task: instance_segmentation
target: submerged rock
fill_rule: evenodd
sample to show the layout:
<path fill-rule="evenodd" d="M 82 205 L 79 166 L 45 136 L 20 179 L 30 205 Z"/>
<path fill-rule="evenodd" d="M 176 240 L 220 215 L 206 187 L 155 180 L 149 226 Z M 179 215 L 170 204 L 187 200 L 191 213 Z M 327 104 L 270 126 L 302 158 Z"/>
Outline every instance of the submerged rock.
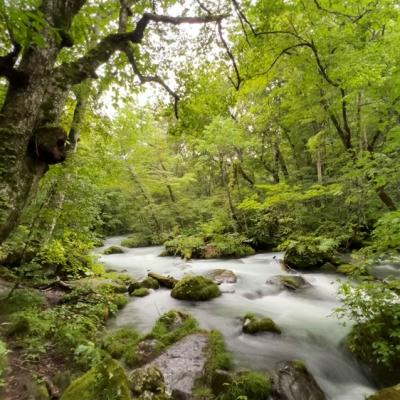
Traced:
<path fill-rule="evenodd" d="M 124 252 L 124 251 L 121 247 L 117 246 L 111 246 L 107 248 L 103 251 L 103 254 L 107 255 L 116 254 L 123 254 Z"/>
<path fill-rule="evenodd" d="M 284 362 L 279 365 L 273 379 L 273 386 L 274 398 L 277 400 L 327 400 L 325 395 L 313 377 L 309 372 L 305 364 L 299 360 L 291 360 L 293 361 Z"/>
<path fill-rule="evenodd" d="M 367 400 L 400 400 L 400 384 L 381 390 L 375 394 L 371 396 L 369 396 Z"/>
<path fill-rule="evenodd" d="M 237 278 L 234 272 L 230 270 L 224 269 L 214 269 L 207 274 L 214 282 L 218 284 L 227 283 L 235 283 L 237 282 Z"/>
<path fill-rule="evenodd" d="M 244 316 L 243 320 L 242 331 L 248 334 L 254 334 L 264 332 L 269 332 L 274 333 L 281 334 L 280 328 L 274 323 L 272 319 L 264 317 L 258 318 L 255 314 L 249 313 Z"/>
<path fill-rule="evenodd" d="M 122 400 L 130 400 L 131 398 L 128 379 L 123 369 L 118 362 L 110 358 L 105 360 L 100 364 L 94 367 L 86 373 L 72 382 L 61 397 L 61 400 L 107 400 L 111 398 Z"/>
<path fill-rule="evenodd" d="M 221 292 L 216 284 L 209 278 L 202 276 L 186 276 L 178 282 L 174 288 L 171 292 L 171 296 L 177 299 L 181 300 L 185 300 L 204 301 L 220 296 Z"/>
<path fill-rule="evenodd" d="M 149 274 L 148 272 L 148 277 L 152 278 L 158 282 L 161 287 L 164 287 L 169 289 L 173 289 L 178 282 L 178 280 L 170 276 L 167 276 L 152 272 L 150 272 Z"/>
<path fill-rule="evenodd" d="M 271 284 L 279 286 L 281 288 L 285 288 L 290 290 L 294 290 L 306 288 L 311 287 L 311 284 L 307 281 L 305 280 L 303 276 L 299 275 L 278 275 L 271 278 L 266 281 L 267 284 Z"/>

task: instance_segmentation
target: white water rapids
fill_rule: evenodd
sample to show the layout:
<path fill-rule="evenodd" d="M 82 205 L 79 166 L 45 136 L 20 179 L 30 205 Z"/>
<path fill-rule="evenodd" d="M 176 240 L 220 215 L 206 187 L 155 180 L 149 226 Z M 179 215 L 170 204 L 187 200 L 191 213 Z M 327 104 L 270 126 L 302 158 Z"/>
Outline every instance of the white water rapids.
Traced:
<path fill-rule="evenodd" d="M 365 396 L 374 392 L 374 387 L 364 375 L 357 363 L 345 349 L 343 341 L 350 328 L 341 325 L 332 313 L 341 304 L 337 298 L 338 275 L 322 273 L 304 273 L 304 277 L 312 284 L 311 288 L 293 292 L 285 290 L 279 291 L 264 283 L 272 276 L 284 274 L 277 259 L 283 255 L 279 253 L 263 253 L 242 259 L 220 260 L 195 260 L 188 262 L 176 257 L 158 257 L 162 250 L 161 246 L 132 249 L 124 248 L 125 254 L 101 256 L 101 260 L 107 268 L 125 272 L 138 279 L 144 277 L 151 271 L 174 276 L 178 279 L 187 274 L 205 274 L 210 270 L 220 268 L 232 270 L 237 276 L 238 280 L 236 284 L 222 285 L 223 295 L 216 299 L 205 302 L 193 302 L 179 301 L 172 298 L 169 290 L 160 289 L 143 298 L 131 298 L 128 304 L 110 324 L 115 327 L 130 325 L 144 333 L 148 332 L 160 315 L 172 309 L 178 309 L 190 312 L 197 318 L 202 328 L 219 330 L 224 335 L 228 348 L 233 354 L 237 367 L 241 367 L 264 370 L 271 369 L 280 361 L 298 359 L 304 360 L 313 375 L 330 400 L 363 400 Z M 264 334 L 254 336 L 242 334 L 240 318 L 247 312 L 254 312 L 263 316 L 271 317 L 282 330 L 282 335 Z M 119 245 L 122 237 L 115 237 L 107 240 L 105 246 Z"/>

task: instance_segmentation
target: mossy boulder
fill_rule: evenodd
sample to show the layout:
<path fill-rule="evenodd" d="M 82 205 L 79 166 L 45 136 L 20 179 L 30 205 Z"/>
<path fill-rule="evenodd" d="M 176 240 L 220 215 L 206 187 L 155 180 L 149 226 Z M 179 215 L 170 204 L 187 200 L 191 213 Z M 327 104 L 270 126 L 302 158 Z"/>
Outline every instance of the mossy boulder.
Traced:
<path fill-rule="evenodd" d="M 336 241 L 333 239 L 324 237 L 306 236 L 298 239 L 285 242 L 284 247 L 285 251 L 284 260 L 285 265 L 291 268 L 301 270 L 307 270 L 318 269 L 328 262 L 335 264 L 335 257 L 337 245 Z"/>
<path fill-rule="evenodd" d="M 142 287 L 150 289 L 157 289 L 160 287 L 160 283 L 155 279 L 151 277 L 147 277 L 142 281 L 140 283 Z"/>
<path fill-rule="evenodd" d="M 44 382 L 36 382 L 35 386 L 33 390 L 33 399 L 36 400 L 50 400 L 50 396 L 46 385 Z"/>
<path fill-rule="evenodd" d="M 281 329 L 276 325 L 272 319 L 264 317 L 258 317 L 252 313 L 247 313 L 243 318 L 242 331 L 247 334 L 253 334 L 267 332 L 281 334 Z"/>
<path fill-rule="evenodd" d="M 147 337 L 147 339 L 156 339 L 165 346 L 167 346 L 198 330 L 198 323 L 194 317 L 190 314 L 175 310 L 171 310 L 160 317 L 156 322 L 151 332 Z"/>
<path fill-rule="evenodd" d="M 124 370 L 117 361 L 110 359 L 106 359 L 98 365 L 94 367 L 86 373 L 72 382 L 61 397 L 61 400 L 107 400 L 111 399 L 126 400 L 131 400 L 129 382 Z"/>
<path fill-rule="evenodd" d="M 149 274 L 148 272 L 148 277 L 153 279 L 157 281 L 161 287 L 164 287 L 170 289 L 174 288 L 178 281 L 178 280 L 170 276 L 167 276 L 152 272 L 150 272 Z"/>
<path fill-rule="evenodd" d="M 177 283 L 174 288 L 171 292 L 171 297 L 181 300 L 206 301 L 217 297 L 221 295 L 221 293 L 217 285 L 209 278 L 202 276 L 186 276 Z"/>
<path fill-rule="evenodd" d="M 111 246 L 107 248 L 103 251 L 104 256 L 105 255 L 118 254 L 123 254 L 124 252 L 124 251 L 121 247 L 117 246 Z"/>
<path fill-rule="evenodd" d="M 323 252 L 316 250 L 310 249 L 301 253 L 297 248 L 292 248 L 287 250 L 284 257 L 284 263 L 290 267 L 294 269 L 303 270 L 317 269 L 322 266 L 331 259 Z"/>
<path fill-rule="evenodd" d="M 131 296 L 138 297 L 144 297 L 150 294 L 150 290 L 144 287 L 143 287 L 141 288 L 135 289 L 131 294 Z"/>
<path fill-rule="evenodd" d="M 309 372 L 304 362 L 300 360 L 293 360 L 279 364 L 273 378 L 273 391 L 277 398 L 288 400 L 326 400 L 326 396 L 313 377 Z"/>
<path fill-rule="evenodd" d="M 400 384 L 381 390 L 375 394 L 371 396 L 369 396 L 367 400 L 400 400 Z"/>
<path fill-rule="evenodd" d="M 130 248 L 145 247 L 152 246 L 153 244 L 152 238 L 148 236 L 141 234 L 135 234 L 131 235 L 127 238 L 121 241 L 121 246 Z"/>
<path fill-rule="evenodd" d="M 272 381 L 269 375 L 265 373 L 253 371 L 243 371 L 236 374 L 231 383 L 226 385 L 225 390 L 218 395 L 218 400 L 236 400 L 240 398 L 244 398 L 247 400 L 269 400 L 272 392 Z"/>
<path fill-rule="evenodd" d="M 346 275 L 352 275 L 358 272 L 359 271 L 359 267 L 353 264 L 342 264 L 337 268 L 336 272 Z"/>
<path fill-rule="evenodd" d="M 304 277 L 300 275 L 277 275 L 267 280 L 265 283 L 279 286 L 280 288 L 284 288 L 290 290 L 296 290 L 310 287 L 311 285 L 310 283 L 306 281 Z"/>
<path fill-rule="evenodd" d="M 130 388 L 132 392 L 135 399 L 142 400 L 167 400 L 171 398 L 166 393 L 166 388 L 163 375 L 159 369 L 153 366 L 149 366 L 151 367 L 137 369 L 133 370 L 129 376 Z"/>
<path fill-rule="evenodd" d="M 214 269 L 207 274 L 214 282 L 218 284 L 229 283 L 235 283 L 237 282 L 237 278 L 234 272 L 230 270 L 224 269 Z"/>

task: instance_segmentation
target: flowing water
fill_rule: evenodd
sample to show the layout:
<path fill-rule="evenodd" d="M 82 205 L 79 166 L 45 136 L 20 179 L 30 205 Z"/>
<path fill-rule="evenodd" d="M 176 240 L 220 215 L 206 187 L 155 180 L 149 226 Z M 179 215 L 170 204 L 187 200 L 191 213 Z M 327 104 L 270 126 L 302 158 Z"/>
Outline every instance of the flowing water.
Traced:
<path fill-rule="evenodd" d="M 340 304 L 337 298 L 337 289 L 340 282 L 338 275 L 322 273 L 305 273 L 305 277 L 313 287 L 294 292 L 285 290 L 281 291 L 265 283 L 268 278 L 283 273 L 278 259 L 283 255 L 279 253 L 263 253 L 242 259 L 224 260 L 195 260 L 188 262 L 175 257 L 158 257 L 163 247 L 150 247 L 148 248 L 126 249 L 124 254 L 102 256 L 101 260 L 108 268 L 126 272 L 136 278 L 145 277 L 149 271 L 172 275 L 178 279 L 187 274 L 204 274 L 213 269 L 220 268 L 229 269 L 237 275 L 237 284 L 222 284 L 223 296 L 207 302 L 193 302 L 179 301 L 172 298 L 169 290 L 160 289 L 143 298 L 132 298 L 126 306 L 110 324 L 115 327 L 134 325 L 140 332 L 147 333 L 160 315 L 172 309 L 184 310 L 193 314 L 198 320 L 202 328 L 219 330 L 223 333 L 228 347 L 233 354 L 237 367 L 265 370 L 272 369 L 280 361 L 295 359 L 300 359 L 305 361 L 309 369 L 330 400 L 362 400 L 374 391 L 374 387 L 363 374 L 360 367 L 343 346 L 344 339 L 350 328 L 341 325 L 332 313 Z M 261 315 L 271 317 L 282 329 L 282 335 L 264 334 L 252 336 L 241 333 L 240 317 L 248 312 L 254 312 Z M 121 237 L 107 239 L 106 246 L 120 243 Z"/>

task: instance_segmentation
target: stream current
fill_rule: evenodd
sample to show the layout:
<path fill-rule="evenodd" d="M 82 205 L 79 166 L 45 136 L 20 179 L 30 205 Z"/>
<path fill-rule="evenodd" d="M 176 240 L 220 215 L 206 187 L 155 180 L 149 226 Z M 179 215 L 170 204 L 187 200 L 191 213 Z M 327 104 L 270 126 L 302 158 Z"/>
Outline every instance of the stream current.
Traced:
<path fill-rule="evenodd" d="M 172 309 L 177 309 L 189 312 L 197 318 L 202 328 L 218 330 L 223 333 L 228 348 L 233 354 L 236 367 L 264 370 L 272 370 L 279 361 L 298 359 L 305 361 L 310 371 L 330 400 L 362 400 L 376 390 L 363 373 L 359 365 L 346 350 L 343 342 L 350 328 L 339 323 L 333 312 L 340 304 L 337 295 L 340 277 L 334 274 L 320 273 L 303 273 L 304 278 L 313 286 L 297 291 L 280 290 L 264 283 L 273 276 L 285 274 L 278 260 L 282 253 L 260 253 L 246 258 L 225 260 L 193 260 L 188 262 L 177 257 L 158 257 L 163 247 L 148 247 L 132 249 L 124 248 L 125 254 L 101 255 L 101 260 L 107 268 L 125 272 L 138 279 L 146 276 L 150 271 L 173 276 L 179 279 L 186 274 L 198 274 L 203 275 L 214 269 L 229 269 L 237 275 L 237 284 L 221 284 L 222 296 L 207 302 L 192 302 L 175 300 L 170 295 L 170 290 L 160 289 L 143 298 L 131 298 L 127 306 L 110 323 L 110 327 L 133 326 L 143 333 L 147 333 L 160 315 Z M 265 334 L 247 335 L 242 333 L 240 317 L 248 312 L 253 312 L 263 316 L 271 317 L 282 330 L 282 335 Z M 106 246 L 119 245 L 123 237 L 108 238 L 104 247 L 99 249 L 99 254 Z"/>

